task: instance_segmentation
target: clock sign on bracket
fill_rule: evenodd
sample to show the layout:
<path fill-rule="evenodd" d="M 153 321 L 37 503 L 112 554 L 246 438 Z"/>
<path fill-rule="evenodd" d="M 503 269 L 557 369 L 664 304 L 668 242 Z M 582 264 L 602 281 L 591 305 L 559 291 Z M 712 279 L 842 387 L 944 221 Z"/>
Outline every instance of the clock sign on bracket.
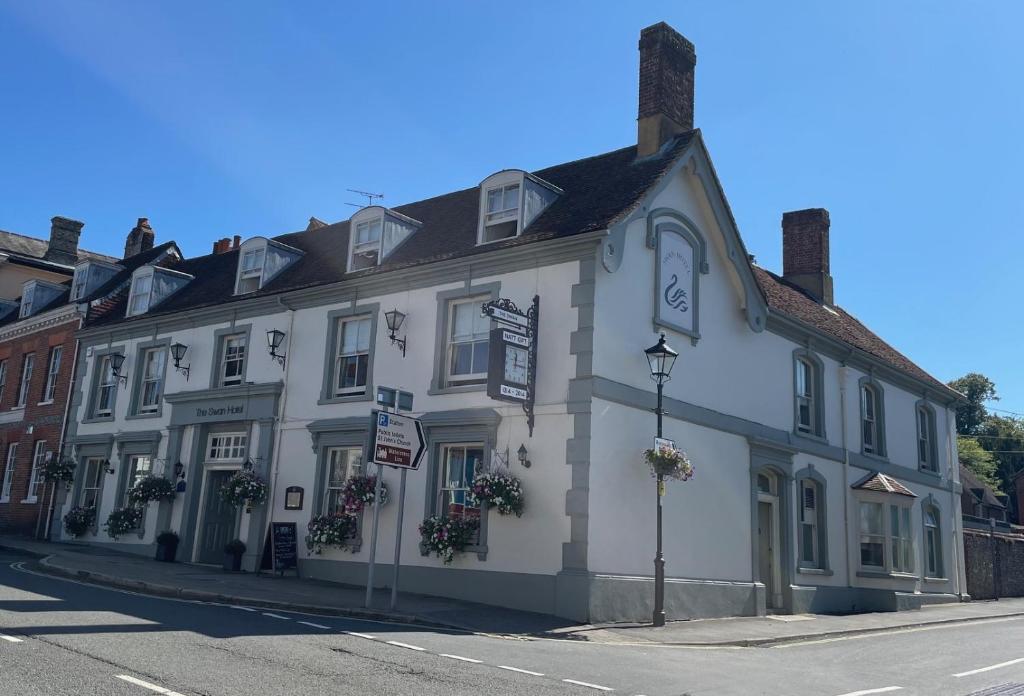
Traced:
<path fill-rule="evenodd" d="M 521 403 L 528 400 L 530 345 L 530 338 L 524 334 L 505 328 L 498 327 L 491 330 L 490 337 L 487 393 L 491 398 Z"/>

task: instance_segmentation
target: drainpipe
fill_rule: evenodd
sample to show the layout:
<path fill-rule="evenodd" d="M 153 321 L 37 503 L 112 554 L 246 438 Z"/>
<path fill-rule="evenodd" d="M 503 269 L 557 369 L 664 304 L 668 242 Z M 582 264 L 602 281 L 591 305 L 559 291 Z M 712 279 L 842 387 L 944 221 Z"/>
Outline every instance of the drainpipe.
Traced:
<path fill-rule="evenodd" d="M 844 524 L 844 543 L 846 578 L 846 587 L 852 587 L 852 578 L 850 546 L 849 484 L 849 462 L 847 414 L 846 404 L 847 400 L 847 389 L 848 369 L 844 360 L 840 365 L 838 372 L 840 399 L 841 423 L 841 443 L 843 451 L 843 502 Z"/>
<path fill-rule="evenodd" d="M 283 438 L 283 426 L 285 418 L 289 381 L 288 377 L 292 361 L 289 357 L 286 357 L 280 407 L 276 427 L 273 461 L 273 471 L 268 499 L 270 510 L 266 530 L 273 530 L 275 503 L 280 465 L 280 456 L 281 442 Z M 278 304 L 284 309 L 290 312 L 288 332 L 288 346 L 286 356 L 292 353 L 291 345 L 293 338 L 293 332 L 295 311 L 293 307 L 287 304 L 282 296 L 277 296 Z M 262 549 L 259 555 L 262 559 Z"/>

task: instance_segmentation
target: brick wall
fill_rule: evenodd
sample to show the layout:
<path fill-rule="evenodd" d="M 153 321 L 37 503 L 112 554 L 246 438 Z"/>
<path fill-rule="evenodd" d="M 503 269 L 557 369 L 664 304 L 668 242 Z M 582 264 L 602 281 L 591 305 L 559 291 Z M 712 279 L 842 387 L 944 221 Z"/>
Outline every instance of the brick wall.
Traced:
<path fill-rule="evenodd" d="M 73 335 L 79 323 L 74 320 L 0 343 L 0 360 L 7 360 L 6 375 L 0 397 L 0 420 L 15 419 L 11 422 L 0 424 L 0 484 L 6 476 L 11 445 L 18 444 L 13 463 L 9 500 L 0 503 L 0 532 L 35 535 L 38 528 L 44 530 L 53 486 L 45 484 L 38 485 L 36 500 L 32 500 L 29 489 L 33 456 L 38 441 L 46 441 L 42 451 L 52 451 L 54 457 L 59 456 L 64 416 L 73 370 L 76 342 Z M 34 365 L 21 418 L 16 418 L 19 411 L 16 407 L 25 357 L 29 353 L 34 353 Z M 52 354 L 56 347 L 61 347 L 61 358 L 52 402 L 44 399 Z"/>
<path fill-rule="evenodd" d="M 973 599 L 992 599 L 996 597 L 1015 597 L 1024 596 L 1024 537 L 1014 537 L 997 534 L 994 537 L 987 533 L 964 529 L 965 565 L 967 577 L 967 590 Z"/>

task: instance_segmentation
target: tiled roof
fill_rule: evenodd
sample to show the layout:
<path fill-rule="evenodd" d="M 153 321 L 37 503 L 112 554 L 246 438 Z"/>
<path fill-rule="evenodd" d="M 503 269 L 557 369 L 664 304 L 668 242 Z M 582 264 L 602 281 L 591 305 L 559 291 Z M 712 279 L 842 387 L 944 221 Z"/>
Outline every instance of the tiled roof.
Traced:
<path fill-rule="evenodd" d="M 562 189 L 564 193 L 546 208 L 519 237 L 483 246 L 477 245 L 479 186 L 393 208 L 423 224 L 379 266 L 347 274 L 348 220 L 284 235 L 274 238 L 306 253 L 256 293 L 240 297 L 233 295 L 238 249 L 189 259 L 172 266 L 197 278 L 145 315 L 158 315 L 335 282 L 348 278 L 385 273 L 429 262 L 486 253 L 498 249 L 604 229 L 632 210 L 651 186 L 659 180 L 691 142 L 697 130 L 679 136 L 658 156 L 636 160 L 635 146 L 533 172 L 538 177 Z M 124 321 L 124 300 L 92 324 Z"/>
<path fill-rule="evenodd" d="M 872 472 L 850 487 L 854 489 L 867 490 L 913 497 L 918 497 L 916 495 L 897 480 L 880 472 Z"/>
<path fill-rule="evenodd" d="M 990 486 L 981 481 L 974 473 L 961 462 L 959 466 L 960 476 L 960 481 L 964 489 L 969 491 L 977 497 L 980 490 L 980 502 L 984 505 L 1003 509 L 1007 506 L 999 500 Z"/>
<path fill-rule="evenodd" d="M 0 230 L 0 252 L 36 260 L 42 260 L 48 248 L 48 241 L 11 232 Z M 117 262 L 118 258 L 86 250 L 78 249 L 78 260 L 97 260 L 107 262 Z"/>
<path fill-rule="evenodd" d="M 752 266 L 756 278 L 765 296 L 770 310 L 780 312 L 791 317 L 851 346 L 867 353 L 916 379 L 933 385 L 946 392 L 948 387 L 922 369 L 874 333 L 858 320 L 840 307 L 827 307 L 812 298 L 797 286 L 770 272 L 757 266 Z"/>

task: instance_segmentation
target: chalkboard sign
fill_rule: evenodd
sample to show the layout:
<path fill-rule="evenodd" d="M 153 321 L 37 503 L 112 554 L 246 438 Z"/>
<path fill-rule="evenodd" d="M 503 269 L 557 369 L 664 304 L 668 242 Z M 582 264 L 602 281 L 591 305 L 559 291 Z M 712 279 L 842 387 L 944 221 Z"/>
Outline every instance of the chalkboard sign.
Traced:
<path fill-rule="evenodd" d="M 273 522 L 271 535 L 274 570 L 281 572 L 290 569 L 297 569 L 297 525 L 293 522 Z"/>

